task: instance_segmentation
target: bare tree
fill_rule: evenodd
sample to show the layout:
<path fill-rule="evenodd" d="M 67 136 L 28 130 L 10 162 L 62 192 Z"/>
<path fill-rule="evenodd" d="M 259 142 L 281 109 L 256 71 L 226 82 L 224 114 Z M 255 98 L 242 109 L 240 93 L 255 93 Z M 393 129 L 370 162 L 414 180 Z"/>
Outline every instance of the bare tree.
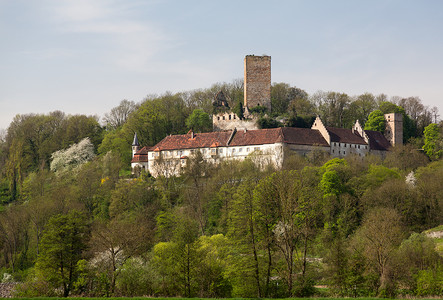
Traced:
<path fill-rule="evenodd" d="M 431 110 L 432 120 L 433 118 L 433 123 L 437 124 L 438 120 L 440 116 L 438 110 L 438 109 L 435 105 L 434 108 L 433 106 Z"/>
<path fill-rule="evenodd" d="M 116 107 L 112 108 L 110 112 L 105 114 L 104 121 L 105 122 L 107 127 L 113 129 L 115 129 L 121 126 L 125 123 L 129 116 L 137 107 L 136 103 L 125 99 L 120 102 L 120 104 Z"/>

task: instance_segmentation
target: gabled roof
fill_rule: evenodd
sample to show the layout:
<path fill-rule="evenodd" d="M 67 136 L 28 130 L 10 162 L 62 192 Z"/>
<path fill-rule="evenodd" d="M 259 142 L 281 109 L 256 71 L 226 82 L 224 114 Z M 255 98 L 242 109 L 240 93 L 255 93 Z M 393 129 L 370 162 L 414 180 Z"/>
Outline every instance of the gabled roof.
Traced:
<path fill-rule="evenodd" d="M 144 147 L 138 151 L 134 154 L 134 156 L 131 161 L 132 162 L 148 162 L 148 153 L 149 149 L 148 147 Z"/>
<path fill-rule="evenodd" d="M 273 128 L 269 129 L 249 130 L 241 130 L 237 131 L 228 146 L 239 146 L 254 145 L 267 144 L 271 144 L 283 141 L 283 136 L 281 132 L 281 128 Z"/>
<path fill-rule="evenodd" d="M 281 127 L 283 134 L 284 138 L 284 142 L 288 144 L 311 145 L 324 146 L 328 147 L 329 146 L 326 140 L 324 139 L 319 130 L 306 128 Z"/>
<path fill-rule="evenodd" d="M 391 146 L 390 142 L 387 139 L 381 132 L 375 131 L 365 130 L 366 135 L 368 136 L 369 140 L 370 149 L 373 150 L 377 150 L 388 151 Z"/>
<path fill-rule="evenodd" d="M 357 133 L 353 133 L 351 129 L 338 128 L 330 127 L 326 127 L 331 139 L 331 142 L 347 143 L 352 144 L 361 144 L 366 145 L 366 143 L 362 137 L 358 134 Z"/>

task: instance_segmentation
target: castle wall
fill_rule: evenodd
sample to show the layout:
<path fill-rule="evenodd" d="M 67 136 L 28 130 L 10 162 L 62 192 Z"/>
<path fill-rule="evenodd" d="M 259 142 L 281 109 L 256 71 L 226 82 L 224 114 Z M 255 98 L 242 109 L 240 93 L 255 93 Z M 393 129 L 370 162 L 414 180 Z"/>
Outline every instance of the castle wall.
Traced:
<path fill-rule="evenodd" d="M 252 119 L 240 120 L 236 114 L 232 112 L 228 112 L 224 113 L 213 115 L 213 131 L 233 130 L 236 128 L 239 130 L 244 129 L 248 130 L 252 130 L 259 129 L 257 125 L 257 119 Z"/>
<path fill-rule="evenodd" d="M 330 145 L 330 153 L 331 157 L 336 157 L 341 158 L 352 154 L 360 156 L 366 156 L 369 152 L 370 150 L 368 145 L 360 144 L 356 144 L 337 142 L 331 142 Z"/>
<path fill-rule="evenodd" d="M 302 156 L 305 156 L 314 151 L 323 151 L 327 153 L 331 152 L 330 151 L 330 147 L 324 146 L 320 146 L 302 145 L 294 144 L 290 144 L 287 146 L 289 150 L 293 151 Z"/>
<path fill-rule="evenodd" d="M 258 106 L 264 106 L 271 112 L 271 56 L 260 56 L 248 55 L 245 57 L 244 70 L 244 107 L 252 108 Z"/>

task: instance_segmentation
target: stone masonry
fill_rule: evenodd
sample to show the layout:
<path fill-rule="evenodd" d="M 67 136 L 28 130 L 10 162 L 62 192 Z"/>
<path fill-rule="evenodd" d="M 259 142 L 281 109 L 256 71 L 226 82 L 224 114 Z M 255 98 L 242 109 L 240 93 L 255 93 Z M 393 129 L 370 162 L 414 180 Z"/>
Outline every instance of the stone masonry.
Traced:
<path fill-rule="evenodd" d="M 397 145 L 397 144 L 402 145 L 403 143 L 403 118 L 402 114 L 398 113 L 392 113 L 388 114 L 385 114 L 386 126 L 385 133 L 385 137 L 388 139 L 392 146 Z"/>
<path fill-rule="evenodd" d="M 263 106 L 267 108 L 270 113 L 271 109 L 271 56 L 260 56 L 248 55 L 245 57 L 244 70 L 244 108 L 252 108 L 258 106 Z"/>

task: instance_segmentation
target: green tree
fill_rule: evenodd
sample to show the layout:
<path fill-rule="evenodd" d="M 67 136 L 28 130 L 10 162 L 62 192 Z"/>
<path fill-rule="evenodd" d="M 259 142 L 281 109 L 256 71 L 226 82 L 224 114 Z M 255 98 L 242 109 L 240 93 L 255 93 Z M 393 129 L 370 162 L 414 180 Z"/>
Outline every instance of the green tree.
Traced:
<path fill-rule="evenodd" d="M 376 103 L 375 96 L 369 93 L 364 93 L 366 94 L 359 95 L 349 106 L 348 114 L 348 118 L 347 122 L 353 125 L 357 119 L 361 124 L 365 124 L 367 120 L 369 115 L 376 107 Z"/>
<path fill-rule="evenodd" d="M 236 189 L 231 209 L 229 213 L 229 217 L 230 221 L 228 229 L 228 237 L 233 244 L 232 251 L 232 259 L 230 263 L 228 272 L 233 284 L 233 296 L 248 297 L 254 296 L 259 297 L 263 296 L 260 267 L 261 262 L 261 258 L 259 254 L 259 238 L 257 235 L 257 226 L 255 219 L 256 206 L 253 200 L 253 187 L 255 184 L 253 180 L 245 180 Z"/>
<path fill-rule="evenodd" d="M 350 97 L 345 93 L 329 92 L 318 92 L 312 96 L 313 101 L 317 103 L 317 107 L 318 113 L 321 117 L 326 126 L 343 127 L 346 118 L 345 118 L 350 101 Z"/>
<path fill-rule="evenodd" d="M 379 295 L 383 295 L 392 296 L 394 292 L 392 280 L 393 266 L 393 261 L 395 257 L 397 247 L 399 246 L 403 238 L 403 232 L 400 217 L 396 210 L 387 208 L 378 208 L 372 210 L 366 215 L 362 225 L 357 231 L 354 237 L 354 241 L 355 249 L 363 254 L 368 263 L 368 271 L 376 273 L 378 280 L 378 291 Z"/>
<path fill-rule="evenodd" d="M 77 211 L 73 210 L 66 215 L 57 215 L 52 217 L 48 222 L 41 241 L 41 252 L 37 260 L 36 267 L 41 276 L 47 280 L 51 284 L 54 289 L 62 289 L 64 297 L 68 297 L 78 276 L 78 267 L 77 262 L 82 258 L 82 253 L 86 248 L 86 242 L 88 235 L 88 229 L 84 215 Z"/>
<path fill-rule="evenodd" d="M 209 116 L 209 114 L 208 114 L 201 109 L 195 109 L 192 113 L 186 120 L 186 126 L 196 132 L 204 132 L 211 131 L 212 129 L 212 121 Z"/>
<path fill-rule="evenodd" d="M 428 157 L 433 160 L 437 160 L 442 156 L 443 152 L 443 142 L 439 126 L 433 123 L 425 127 L 424 132 L 425 143 L 423 147 L 424 150 Z"/>
<path fill-rule="evenodd" d="M 91 235 L 90 246 L 96 254 L 94 258 L 94 265 L 100 274 L 107 276 L 110 283 L 109 289 L 106 294 L 109 295 L 114 295 L 117 278 L 122 270 L 122 267 L 129 258 L 139 255 L 146 251 L 150 243 L 152 235 L 151 229 L 149 225 L 139 220 L 129 220 L 113 219 L 107 223 L 100 221 L 95 222 Z"/>
<path fill-rule="evenodd" d="M 422 272 L 436 273 L 440 272 L 440 276 L 442 276 L 443 258 L 439 256 L 436 250 L 435 244 L 432 239 L 423 234 L 413 233 L 410 237 L 402 242 L 396 254 L 396 271 L 401 285 L 409 289 L 412 294 L 427 294 L 419 290 L 420 288 L 419 283 L 421 279 Z M 432 286 L 432 280 L 428 281 L 429 286 Z M 432 292 L 428 294 L 432 296 Z"/>
<path fill-rule="evenodd" d="M 384 132 L 385 130 L 386 123 L 383 112 L 380 110 L 376 110 L 370 113 L 367 121 L 365 124 L 365 130 L 369 130 L 376 131 Z"/>
<path fill-rule="evenodd" d="M 302 173 L 294 170 L 276 172 L 269 176 L 261 180 L 254 191 L 254 199 L 259 202 L 255 205 L 257 210 L 255 221 L 257 224 L 257 235 L 262 240 L 266 241 L 265 248 L 268 255 L 268 269 L 267 274 L 270 274 L 270 253 L 272 248 L 276 248 L 283 258 L 285 264 L 285 268 L 277 267 L 280 276 L 284 278 L 287 288 L 287 294 L 290 295 L 298 294 L 299 296 L 307 292 L 307 261 L 308 247 L 314 236 L 319 209 L 318 208 L 320 196 L 317 189 L 309 184 L 309 181 L 305 181 Z M 300 275 L 297 281 L 297 287 L 294 291 L 294 275 L 296 266 L 300 268 Z"/>

